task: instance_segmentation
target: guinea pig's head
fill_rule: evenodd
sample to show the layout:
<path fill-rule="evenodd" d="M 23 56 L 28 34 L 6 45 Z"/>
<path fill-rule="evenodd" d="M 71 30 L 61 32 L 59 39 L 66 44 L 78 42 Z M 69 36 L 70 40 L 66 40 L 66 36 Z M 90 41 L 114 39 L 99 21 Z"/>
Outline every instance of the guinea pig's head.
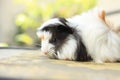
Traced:
<path fill-rule="evenodd" d="M 62 18 L 54 18 L 56 19 L 52 19 L 44 23 L 43 24 L 39 29 L 38 27 L 37 35 L 38 37 L 41 41 L 41 51 L 45 54 L 49 56 L 47 57 L 54 58 L 66 59 L 70 59 L 74 58 L 74 56 L 75 50 L 73 49 L 76 49 L 77 45 L 76 47 L 76 41 L 72 36 L 72 35 L 74 31 L 69 25 L 68 27 L 68 21 L 66 19 Z"/>

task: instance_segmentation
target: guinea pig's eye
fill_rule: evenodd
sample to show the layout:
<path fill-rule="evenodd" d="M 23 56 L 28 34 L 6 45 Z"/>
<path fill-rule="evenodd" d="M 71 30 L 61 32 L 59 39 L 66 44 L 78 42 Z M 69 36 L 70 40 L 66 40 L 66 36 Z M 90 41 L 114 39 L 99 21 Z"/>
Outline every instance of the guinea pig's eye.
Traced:
<path fill-rule="evenodd" d="M 56 43 L 57 39 L 55 38 L 52 39 L 48 42 L 52 43 Z"/>
<path fill-rule="evenodd" d="M 46 27 L 42 29 L 45 31 L 49 31 L 49 27 Z"/>

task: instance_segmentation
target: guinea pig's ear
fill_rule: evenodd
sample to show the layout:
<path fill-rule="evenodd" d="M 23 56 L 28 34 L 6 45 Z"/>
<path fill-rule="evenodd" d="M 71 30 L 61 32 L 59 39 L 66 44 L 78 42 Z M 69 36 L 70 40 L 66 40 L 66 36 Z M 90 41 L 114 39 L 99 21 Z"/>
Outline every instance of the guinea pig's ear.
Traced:
<path fill-rule="evenodd" d="M 58 30 L 61 32 L 65 32 L 71 34 L 74 32 L 73 28 L 72 28 L 68 25 L 68 21 L 64 18 L 59 18 L 59 21 L 64 25 L 59 25 Z"/>
<path fill-rule="evenodd" d="M 64 33 L 73 34 L 73 32 L 74 32 L 72 28 L 67 26 L 61 25 L 60 24 L 57 28 L 57 31 L 60 33 Z"/>

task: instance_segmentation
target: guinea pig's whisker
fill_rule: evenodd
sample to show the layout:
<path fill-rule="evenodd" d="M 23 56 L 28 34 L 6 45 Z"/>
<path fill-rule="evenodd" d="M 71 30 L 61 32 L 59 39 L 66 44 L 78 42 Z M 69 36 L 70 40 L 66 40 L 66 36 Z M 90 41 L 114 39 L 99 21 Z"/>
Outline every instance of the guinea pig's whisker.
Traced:
<path fill-rule="evenodd" d="M 51 46 L 50 50 L 54 50 L 56 48 L 52 47 Z"/>
<path fill-rule="evenodd" d="M 57 54 L 56 56 L 54 48 L 52 48 L 48 51 L 48 55 L 47 53 L 48 57 L 56 59 L 54 58 L 57 58 Z"/>
<path fill-rule="evenodd" d="M 51 54 L 54 54 L 54 51 L 52 50 L 51 49 L 49 53 Z"/>

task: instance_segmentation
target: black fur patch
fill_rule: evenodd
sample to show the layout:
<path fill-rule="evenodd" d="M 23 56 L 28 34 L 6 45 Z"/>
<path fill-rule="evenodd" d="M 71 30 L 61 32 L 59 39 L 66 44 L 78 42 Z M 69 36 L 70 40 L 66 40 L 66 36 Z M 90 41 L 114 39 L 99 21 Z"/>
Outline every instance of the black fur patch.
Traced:
<path fill-rule="evenodd" d="M 58 18 L 61 23 L 66 27 L 71 34 L 73 34 L 74 30 L 73 32 L 73 28 L 72 28 L 68 25 L 68 21 L 64 18 Z"/>
<path fill-rule="evenodd" d="M 72 29 L 68 29 L 71 30 L 71 31 L 77 42 L 77 49 L 75 54 L 76 60 L 77 61 L 89 61 L 93 59 L 88 55 L 85 45 L 84 45 L 80 36 L 80 35 L 77 34 L 77 30 L 70 28 Z M 71 28 L 67 25 L 68 21 L 64 18 L 59 18 L 59 21 L 65 25 L 66 27 Z"/>
<path fill-rule="evenodd" d="M 74 60 L 79 61 L 89 61 L 93 59 L 88 55 L 85 45 L 84 45 L 80 36 L 80 35 L 77 34 L 77 32 L 73 32 L 75 33 L 73 34 L 77 42 L 77 48 L 75 56 L 76 59 Z"/>
<path fill-rule="evenodd" d="M 69 26 L 65 23 L 68 22 L 65 18 L 64 18 L 58 18 L 60 22 L 64 24 L 65 26 Z"/>

